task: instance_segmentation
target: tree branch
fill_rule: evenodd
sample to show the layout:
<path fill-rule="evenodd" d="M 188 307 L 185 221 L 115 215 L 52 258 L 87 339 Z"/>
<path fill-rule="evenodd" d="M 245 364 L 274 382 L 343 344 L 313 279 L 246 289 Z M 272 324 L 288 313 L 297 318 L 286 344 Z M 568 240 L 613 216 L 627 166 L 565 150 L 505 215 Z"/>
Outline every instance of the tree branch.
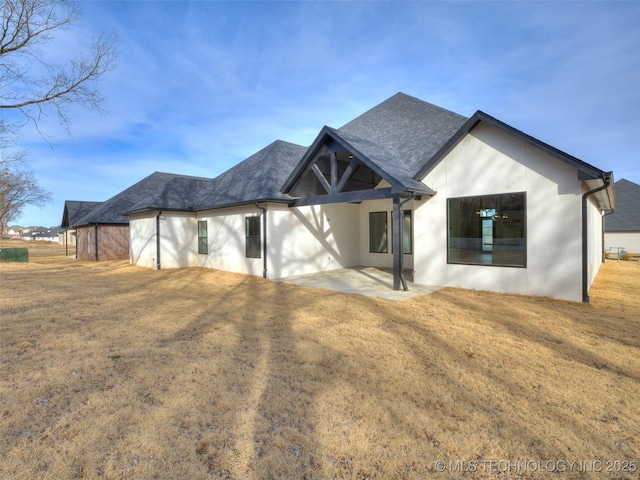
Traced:
<path fill-rule="evenodd" d="M 75 0 L 4 0 L 0 10 L 3 16 L 0 37 L 0 111 L 18 110 L 28 122 L 33 122 L 39 132 L 38 122 L 46 113 L 46 109 L 51 108 L 57 115 L 61 123 L 68 132 L 70 123 L 65 110 L 73 104 L 79 104 L 91 110 L 101 111 L 103 99 L 95 87 L 95 82 L 105 73 L 114 69 L 117 61 L 116 34 L 102 35 L 93 42 L 90 53 L 70 59 L 67 65 L 56 66 L 46 62 L 44 56 L 37 47 L 51 40 L 55 32 L 69 27 L 77 22 L 80 12 L 80 3 Z M 42 65 L 50 73 L 43 77 L 31 76 L 31 68 L 35 63 Z M 10 126 L 5 122 L 5 130 Z M 11 125 L 17 129 L 19 125 Z"/>

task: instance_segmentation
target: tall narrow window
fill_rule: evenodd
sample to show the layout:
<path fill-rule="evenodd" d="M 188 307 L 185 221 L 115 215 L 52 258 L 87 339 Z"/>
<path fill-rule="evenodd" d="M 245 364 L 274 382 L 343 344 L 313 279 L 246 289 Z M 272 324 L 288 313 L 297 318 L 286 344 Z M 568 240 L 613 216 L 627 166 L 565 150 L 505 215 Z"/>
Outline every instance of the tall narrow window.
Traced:
<path fill-rule="evenodd" d="M 526 267 L 526 197 L 524 192 L 448 199 L 448 263 Z"/>
<path fill-rule="evenodd" d="M 369 225 L 370 247 L 370 253 L 387 253 L 388 249 L 387 228 L 387 213 L 384 211 L 380 212 L 369 212 Z"/>
<path fill-rule="evenodd" d="M 403 254 L 412 254 L 412 223 L 411 210 L 404 210 L 403 213 Z M 391 224 L 391 238 L 393 238 L 393 221 Z M 392 254 L 393 252 L 393 241 L 392 243 Z"/>
<path fill-rule="evenodd" d="M 252 216 L 250 217 L 245 217 L 246 245 L 246 257 L 251 258 L 261 258 L 261 231 L 260 216 Z"/>
<path fill-rule="evenodd" d="M 198 254 L 208 254 L 208 226 L 207 221 L 198 221 Z"/>

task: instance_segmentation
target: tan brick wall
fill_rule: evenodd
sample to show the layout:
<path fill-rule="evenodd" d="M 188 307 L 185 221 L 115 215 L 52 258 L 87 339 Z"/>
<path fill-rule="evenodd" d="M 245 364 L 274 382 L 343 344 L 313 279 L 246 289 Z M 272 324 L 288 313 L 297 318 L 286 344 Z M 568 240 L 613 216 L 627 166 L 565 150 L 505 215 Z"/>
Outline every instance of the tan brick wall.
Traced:
<path fill-rule="evenodd" d="M 98 225 L 97 233 L 98 239 L 98 261 L 121 259 L 129 259 L 129 225 Z M 96 261 L 96 230 L 95 226 L 82 227 L 77 229 L 77 259 Z"/>
<path fill-rule="evenodd" d="M 95 260 L 95 226 L 89 226 L 87 227 L 77 228 L 76 232 L 77 252 L 77 258 L 83 260 Z"/>
<path fill-rule="evenodd" d="M 108 225 L 106 226 L 99 226 L 98 241 L 99 239 L 99 260 L 129 259 L 129 225 Z"/>

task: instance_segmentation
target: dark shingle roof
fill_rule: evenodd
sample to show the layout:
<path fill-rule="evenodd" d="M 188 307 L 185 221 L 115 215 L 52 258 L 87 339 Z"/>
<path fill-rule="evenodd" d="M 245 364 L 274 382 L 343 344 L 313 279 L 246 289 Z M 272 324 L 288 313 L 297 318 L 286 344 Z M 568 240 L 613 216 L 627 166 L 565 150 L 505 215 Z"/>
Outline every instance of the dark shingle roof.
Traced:
<path fill-rule="evenodd" d="M 155 194 L 145 197 L 134 204 L 126 211 L 127 214 L 143 210 L 156 209 L 165 210 L 192 210 L 196 207 L 198 198 L 202 195 L 202 192 L 207 190 L 213 179 L 194 177 L 185 177 L 181 176 L 172 179 L 159 188 Z"/>
<path fill-rule="evenodd" d="M 85 201 L 75 201 L 67 200 L 65 202 L 61 226 L 62 228 L 66 228 L 77 223 L 78 220 L 87 215 L 95 208 L 103 202 Z"/>
<path fill-rule="evenodd" d="M 308 148 L 299 145 L 277 140 L 219 176 L 212 180 L 198 201 L 197 209 L 201 210 L 266 200 L 277 201 L 290 201 L 293 199 L 288 195 L 282 194 L 279 190 L 289 174 L 301 159 Z"/>
<path fill-rule="evenodd" d="M 435 192 L 421 183 L 413 179 L 413 172 L 412 167 L 408 167 L 404 157 L 394 149 L 390 148 L 385 145 L 344 132 L 338 131 L 334 131 L 339 138 L 343 139 L 348 146 L 363 155 L 373 165 L 378 172 L 392 184 L 396 182 L 406 189 L 429 194 L 434 194 Z"/>
<path fill-rule="evenodd" d="M 336 130 L 325 126 L 318 136 L 300 164 L 294 169 L 282 187 L 282 191 L 291 192 L 300 181 L 328 136 L 337 141 L 354 154 L 378 175 L 386 180 L 397 190 L 409 191 L 433 194 L 432 190 L 414 178 L 419 169 L 465 124 L 467 118 L 457 114 L 402 93 L 398 93 Z"/>
<path fill-rule="evenodd" d="M 616 206 L 614 213 L 605 217 L 605 231 L 640 231 L 640 185 L 625 179 L 621 179 L 614 183 L 615 188 Z"/>
<path fill-rule="evenodd" d="M 604 172 L 520 132 L 479 111 L 470 119 L 402 93 L 398 93 L 338 129 L 324 127 L 310 148 L 278 140 L 274 142 L 212 180 L 156 173 L 101 205 L 81 220 L 86 223 L 127 223 L 127 219 L 119 214 L 147 209 L 202 210 L 263 201 L 276 201 L 289 202 L 296 200 L 288 194 L 308 168 L 317 150 L 330 137 L 367 158 L 361 160 L 381 178 L 387 179 L 396 189 L 431 194 L 432 190 L 420 182 L 426 173 L 467 133 L 480 121 L 486 121 L 538 147 L 578 168 L 583 180 L 601 182 Z M 605 198 L 609 193 L 598 193 Z"/>
<path fill-rule="evenodd" d="M 387 149 L 395 152 L 398 163 L 393 167 L 413 177 L 424 164 L 428 160 L 450 139 L 467 120 L 466 117 L 405 94 L 398 93 L 338 129 L 339 131 L 365 139 L 383 146 Z"/>
<path fill-rule="evenodd" d="M 336 130 L 325 127 L 366 156 L 377 169 L 384 173 L 383 178 L 389 178 L 409 189 L 431 192 L 425 186 L 412 178 L 423 164 L 466 122 L 467 118 L 407 95 L 399 93 Z M 145 196 L 139 196 L 135 202 L 128 202 L 127 207 L 118 209 L 118 213 L 149 209 L 201 210 L 262 201 L 277 201 L 290 202 L 294 199 L 280 190 L 309 148 L 277 140 L 211 181 L 193 180 L 176 180 L 168 181 Z M 197 195 L 193 193 L 199 190 L 203 193 Z"/>
<path fill-rule="evenodd" d="M 52 228 L 35 230 L 28 233 L 24 236 L 34 239 L 43 238 L 54 238 L 64 231 L 61 227 L 53 227 Z"/>
<path fill-rule="evenodd" d="M 132 206 L 144 199 L 155 195 L 169 182 L 177 177 L 190 178 L 181 175 L 159 172 L 155 172 L 101 204 L 86 215 L 75 222 L 71 225 L 98 224 L 129 224 L 129 218 L 122 215 L 122 212 L 130 211 Z"/>

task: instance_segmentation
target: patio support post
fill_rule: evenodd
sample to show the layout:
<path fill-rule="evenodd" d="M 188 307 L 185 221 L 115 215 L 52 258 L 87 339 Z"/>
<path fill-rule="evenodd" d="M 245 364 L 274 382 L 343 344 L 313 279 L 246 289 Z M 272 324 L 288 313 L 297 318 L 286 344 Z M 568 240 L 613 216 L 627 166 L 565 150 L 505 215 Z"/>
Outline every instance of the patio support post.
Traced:
<path fill-rule="evenodd" d="M 402 209 L 399 194 L 393 194 L 393 200 L 392 223 L 392 230 L 393 236 L 392 240 L 393 256 L 393 290 L 401 290 L 401 283 L 406 292 L 408 289 L 403 278 L 403 247 L 402 243 L 403 233 Z"/>
<path fill-rule="evenodd" d="M 393 194 L 392 226 L 393 236 L 392 242 L 394 271 L 394 290 L 400 290 L 400 284 L 405 292 L 409 290 L 404 275 L 404 247 L 403 240 L 404 236 L 403 229 L 404 204 L 416 198 L 415 193 L 401 201 L 399 194 Z"/>

